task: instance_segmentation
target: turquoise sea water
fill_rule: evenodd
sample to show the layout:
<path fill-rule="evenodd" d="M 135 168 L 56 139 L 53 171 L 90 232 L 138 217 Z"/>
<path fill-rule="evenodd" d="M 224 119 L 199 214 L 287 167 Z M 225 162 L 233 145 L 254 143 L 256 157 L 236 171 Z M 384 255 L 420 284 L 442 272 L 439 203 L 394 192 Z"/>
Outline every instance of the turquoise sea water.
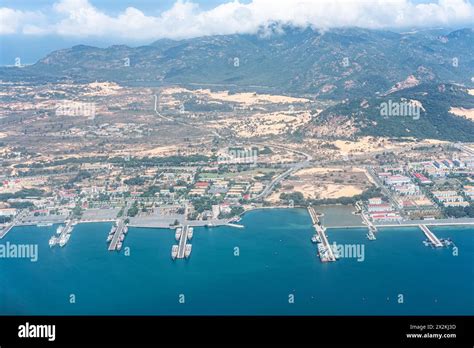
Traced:
<path fill-rule="evenodd" d="M 424 235 L 418 228 L 385 228 L 380 230 L 377 241 L 366 240 L 364 228 L 328 230 L 330 243 L 364 245 L 365 259 L 360 263 L 354 258 L 341 259 L 334 263 L 322 264 L 316 256 L 316 246 L 309 241 L 313 231 L 310 218 L 304 209 L 254 211 L 245 215 L 241 223 L 245 225 L 245 229 L 226 227 L 208 229 L 195 228 L 191 259 L 173 261 L 170 257 L 171 246 L 175 244 L 174 231 L 168 230 L 131 228 L 124 242 L 124 247 L 130 247 L 130 256 L 125 256 L 123 248 L 121 253 L 107 251 L 106 238 L 110 228 L 108 223 L 76 225 L 67 247 L 49 249 L 48 240 L 56 227 L 16 227 L 0 243 L 39 244 L 39 260 L 35 263 L 25 259 L 0 259 L 0 314 L 15 315 L 161 315 L 205 315 L 210 314 L 233 315 L 403 315 L 474 314 L 474 227 L 438 227 L 432 229 L 439 238 L 451 237 L 458 249 L 458 256 L 454 256 L 452 248 L 432 249 L 423 245 Z M 75 303 L 70 303 L 71 294 L 75 295 Z M 294 303 L 289 303 L 290 294 L 294 296 Z M 236 247 L 240 256 L 235 256 Z"/>

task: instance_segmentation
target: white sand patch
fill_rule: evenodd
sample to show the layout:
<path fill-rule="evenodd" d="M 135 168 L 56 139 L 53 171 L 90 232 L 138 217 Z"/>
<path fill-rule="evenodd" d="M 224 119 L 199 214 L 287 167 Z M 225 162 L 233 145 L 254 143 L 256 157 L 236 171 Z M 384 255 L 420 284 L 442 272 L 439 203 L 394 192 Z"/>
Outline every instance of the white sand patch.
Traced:
<path fill-rule="evenodd" d="M 199 89 L 194 91 L 183 88 L 175 87 L 164 89 L 161 94 L 163 96 L 171 96 L 174 94 L 185 93 L 192 94 L 198 97 L 204 97 L 209 99 L 227 102 L 232 102 L 241 104 L 245 106 L 249 106 L 261 104 L 275 103 L 279 104 L 308 103 L 311 101 L 305 98 L 298 98 L 286 96 L 251 93 L 241 93 L 229 94 L 229 91 L 225 91 L 213 92 L 208 89 Z"/>
<path fill-rule="evenodd" d="M 451 107 L 449 112 L 457 116 L 464 117 L 472 121 L 474 121 L 474 109 L 457 108 Z"/>

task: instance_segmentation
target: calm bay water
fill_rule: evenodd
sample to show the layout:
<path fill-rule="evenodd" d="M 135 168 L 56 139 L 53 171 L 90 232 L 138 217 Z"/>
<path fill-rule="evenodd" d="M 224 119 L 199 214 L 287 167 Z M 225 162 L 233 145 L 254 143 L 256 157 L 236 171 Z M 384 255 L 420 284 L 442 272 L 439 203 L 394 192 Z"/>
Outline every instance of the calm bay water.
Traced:
<path fill-rule="evenodd" d="M 322 264 L 316 256 L 316 246 L 309 241 L 314 232 L 307 212 L 301 209 L 252 211 L 241 220 L 246 229 L 237 229 L 228 227 L 195 229 L 192 254 L 189 260 L 170 260 L 171 245 L 175 244 L 174 231 L 168 230 L 131 228 L 124 242 L 124 247 L 130 247 L 130 256 L 120 253 L 107 251 L 106 240 L 111 224 L 105 223 L 76 225 L 67 247 L 49 249 L 48 240 L 56 227 L 20 227 L 11 231 L 1 243 L 39 244 L 39 260 L 35 263 L 22 259 L 0 259 L 0 314 L 17 315 L 60 315 L 75 314 L 106 315 L 214 314 L 245 315 L 401 315 L 474 314 L 474 227 L 437 227 L 432 230 L 441 238 L 450 237 L 456 244 L 460 255 L 454 256 L 451 248 L 436 250 L 423 245 L 424 235 L 418 228 L 385 228 L 380 230 L 377 241 L 369 242 L 364 228 L 327 230 L 330 243 L 364 245 L 365 260 L 359 263 L 355 258 L 341 259 L 334 263 Z M 294 294 L 294 303 L 289 303 L 289 294 Z M 70 303 L 71 294 L 75 295 L 75 304 Z M 184 295 L 184 303 L 179 303 L 180 295 Z M 399 295 L 403 295 L 403 303 L 398 303 Z"/>

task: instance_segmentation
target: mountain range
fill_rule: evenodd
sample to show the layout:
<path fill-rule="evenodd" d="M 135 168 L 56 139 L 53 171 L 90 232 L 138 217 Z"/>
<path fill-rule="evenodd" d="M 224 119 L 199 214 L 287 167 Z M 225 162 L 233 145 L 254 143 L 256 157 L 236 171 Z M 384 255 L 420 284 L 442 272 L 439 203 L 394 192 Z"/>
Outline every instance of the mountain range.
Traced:
<path fill-rule="evenodd" d="M 352 96 L 364 96 L 388 91 L 396 84 L 412 76 L 421 83 L 434 81 L 471 84 L 474 76 L 474 30 L 464 29 L 448 32 L 440 29 L 406 33 L 361 29 L 357 28 L 335 29 L 323 32 L 311 29 L 285 28 L 284 32 L 270 35 L 242 35 L 210 36 L 178 41 L 160 40 L 146 46 L 132 48 L 124 45 L 101 48 L 81 45 L 53 52 L 32 65 L 21 68 L 0 68 L 0 79 L 5 80 L 55 81 L 67 79 L 81 82 L 106 80 L 127 84 L 195 84 L 250 88 L 267 87 L 281 92 L 314 94 L 322 98 L 341 98 L 348 94 Z"/>
<path fill-rule="evenodd" d="M 473 96 L 467 90 L 474 87 L 474 30 L 469 28 L 452 31 L 442 29 L 424 30 L 402 33 L 356 28 L 334 29 L 323 31 L 288 27 L 270 34 L 209 36 L 184 40 L 159 40 L 147 46 L 131 47 L 120 45 L 102 48 L 81 45 L 53 52 L 31 66 L 0 68 L 0 79 L 4 81 L 22 81 L 36 83 L 67 81 L 82 83 L 97 81 L 113 81 L 124 85 L 145 86 L 163 86 L 175 84 L 233 90 L 271 91 L 277 93 L 309 96 L 315 99 L 336 101 L 336 105 L 327 109 L 305 130 L 306 134 L 318 134 L 318 129 L 324 129 L 342 123 L 347 127 L 347 133 L 342 126 L 333 134 L 345 137 L 360 135 L 430 138 L 457 141 L 474 141 L 474 122 L 465 118 L 453 115 L 449 112 L 451 107 L 474 108 Z M 417 123 L 410 119 L 380 118 L 379 105 L 391 97 L 396 100 L 411 99 L 421 102 L 423 109 L 422 117 Z"/>

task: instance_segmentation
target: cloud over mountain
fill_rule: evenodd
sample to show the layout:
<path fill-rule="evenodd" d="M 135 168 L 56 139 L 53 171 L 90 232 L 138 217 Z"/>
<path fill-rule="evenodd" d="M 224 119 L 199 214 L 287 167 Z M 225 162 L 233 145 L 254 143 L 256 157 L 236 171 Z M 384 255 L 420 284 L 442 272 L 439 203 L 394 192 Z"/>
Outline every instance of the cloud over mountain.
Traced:
<path fill-rule="evenodd" d="M 411 0 L 303 0 L 293 1 L 253 0 L 248 3 L 242 3 L 238 0 L 226 2 L 209 10 L 204 10 L 191 1 L 177 0 L 171 8 L 157 16 L 151 16 L 133 7 L 129 7 L 114 15 L 106 13 L 94 6 L 87 0 L 59 0 L 48 10 L 34 12 L 18 10 L 11 8 L 0 8 L 0 35 L 11 34 L 37 35 L 52 34 L 68 37 L 99 37 L 144 40 L 163 38 L 180 39 L 209 35 L 255 33 L 269 27 L 276 22 L 286 25 L 324 29 L 355 26 L 364 28 L 379 29 L 444 26 L 449 27 L 471 26 L 474 21 L 474 5 L 468 0 L 433 0 L 427 3 L 415 3 Z"/>

